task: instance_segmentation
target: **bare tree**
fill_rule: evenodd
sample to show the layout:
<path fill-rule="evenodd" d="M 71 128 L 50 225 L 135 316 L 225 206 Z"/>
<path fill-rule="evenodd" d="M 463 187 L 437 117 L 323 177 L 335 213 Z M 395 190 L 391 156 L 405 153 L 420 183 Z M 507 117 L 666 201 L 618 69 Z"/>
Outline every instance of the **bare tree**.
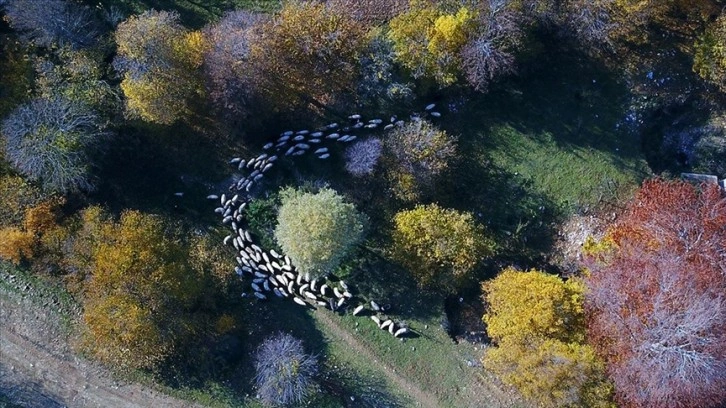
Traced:
<path fill-rule="evenodd" d="M 98 116 L 90 110 L 79 103 L 58 97 L 53 99 L 36 99 L 16 109 L 3 121 L 0 132 L 5 139 L 6 158 L 19 171 L 34 180 L 40 181 L 44 188 L 51 191 L 91 190 L 94 186 L 90 176 L 91 158 L 87 150 L 101 141 L 106 134 L 100 127 Z"/>
<path fill-rule="evenodd" d="M 259 36 L 261 25 L 267 18 L 260 14 L 240 10 L 227 13 L 219 22 L 206 28 L 205 35 L 209 42 L 209 47 L 205 53 L 203 67 L 212 101 L 220 108 L 232 114 L 241 114 L 248 113 L 250 107 L 255 105 L 257 79 L 253 72 L 254 66 L 249 63 L 252 41 Z"/>
<path fill-rule="evenodd" d="M 93 44 L 99 34 L 97 23 L 94 19 L 92 13 L 87 7 L 61 0 L 9 0 L 4 8 L 11 26 L 21 33 L 21 37 L 40 46 L 49 47 L 54 44 L 62 46 L 68 45 L 74 48 L 82 48 Z"/>
<path fill-rule="evenodd" d="M 305 354 L 301 341 L 288 334 L 280 333 L 266 339 L 259 347 L 255 355 L 256 381 L 259 393 L 263 402 L 268 405 L 288 405 L 302 402 L 311 395 L 315 388 L 313 378 L 317 373 L 318 369 L 316 356 Z"/>
<path fill-rule="evenodd" d="M 364 176 L 372 173 L 382 152 L 382 143 L 380 139 L 376 138 L 371 138 L 355 143 L 346 149 L 345 155 L 346 159 L 346 170 L 351 174 L 358 177 Z"/>

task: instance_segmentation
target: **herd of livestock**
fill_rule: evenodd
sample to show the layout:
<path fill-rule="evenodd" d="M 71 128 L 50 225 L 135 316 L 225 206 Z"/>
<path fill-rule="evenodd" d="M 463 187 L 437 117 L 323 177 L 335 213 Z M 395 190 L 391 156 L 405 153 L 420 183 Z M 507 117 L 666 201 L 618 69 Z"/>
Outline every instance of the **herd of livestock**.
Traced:
<path fill-rule="evenodd" d="M 340 312 L 351 309 L 354 316 L 369 315 L 379 328 L 398 338 L 410 332 L 408 327 L 381 315 L 385 310 L 374 301 L 363 304 L 353 293 L 351 287 L 341 280 L 336 283 L 326 277 L 314 278 L 297 270 L 288 257 L 273 250 L 266 251 L 256 244 L 249 229 L 245 228 L 244 211 L 249 202 L 248 194 L 281 156 L 299 156 L 310 152 L 319 159 L 327 159 L 330 155 L 329 148 L 322 145 L 327 141 L 346 143 L 356 140 L 355 132 L 360 129 L 373 130 L 380 126 L 386 131 L 406 123 L 393 116 L 385 126 L 382 119 L 363 121 L 361 115 L 355 114 L 348 117 L 351 124 L 342 127 L 335 122 L 313 132 L 306 130 L 284 132 L 273 142 L 267 143 L 263 148 L 266 152 L 248 160 L 233 158 L 229 164 L 236 166 L 238 171 L 249 172 L 229 187 L 230 195 L 208 195 L 209 200 L 219 200 L 220 205 L 214 211 L 222 217 L 222 223 L 231 227 L 232 233 L 224 238 L 223 243 L 234 247 L 237 254 L 235 272 L 240 278 L 249 279 L 252 296 L 264 301 L 273 296 L 282 299 L 290 299 L 300 306 L 314 308 L 321 307 Z M 435 104 L 430 104 L 424 108 L 425 116 L 440 117 L 440 113 L 433 111 Z M 419 120 L 422 115 L 412 115 L 411 120 Z"/>

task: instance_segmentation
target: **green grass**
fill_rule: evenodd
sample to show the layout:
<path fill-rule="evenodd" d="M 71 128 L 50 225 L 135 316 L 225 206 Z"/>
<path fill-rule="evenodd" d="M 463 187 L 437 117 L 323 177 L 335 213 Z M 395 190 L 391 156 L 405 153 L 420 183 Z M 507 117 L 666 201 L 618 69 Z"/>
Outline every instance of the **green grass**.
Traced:
<path fill-rule="evenodd" d="M 460 137 L 460 143 L 470 165 L 465 171 L 471 171 L 471 166 L 495 168 L 507 174 L 511 181 L 525 187 L 534 195 L 540 195 L 565 214 L 590 209 L 639 183 L 650 172 L 642 154 L 639 138 L 622 126 L 628 95 L 624 85 L 618 82 L 612 73 L 604 72 L 596 63 L 564 51 L 557 51 L 545 48 L 535 58 L 540 60 L 528 65 L 537 67 L 506 83 L 506 88 L 496 89 L 484 96 L 476 97 L 450 120 L 454 125 L 444 125 Z"/>

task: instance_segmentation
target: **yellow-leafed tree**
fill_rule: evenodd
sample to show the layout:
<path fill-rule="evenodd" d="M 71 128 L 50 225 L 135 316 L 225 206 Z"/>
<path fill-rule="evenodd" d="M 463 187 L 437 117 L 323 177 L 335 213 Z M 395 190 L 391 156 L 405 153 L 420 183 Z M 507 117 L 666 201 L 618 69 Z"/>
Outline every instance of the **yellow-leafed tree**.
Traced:
<path fill-rule="evenodd" d="M 471 213 L 464 213 L 451 209 L 446 209 L 432 203 L 426 206 L 420 205 L 411 210 L 399 212 L 394 218 L 395 228 L 393 234 L 393 242 L 392 255 L 396 260 L 410 271 L 421 285 L 431 287 L 437 285 L 447 290 L 456 288 L 476 266 L 478 262 L 494 254 L 495 244 L 487 235 L 483 227 L 476 223 Z"/>
<path fill-rule="evenodd" d="M 484 358 L 485 367 L 500 376 L 503 381 L 514 386 L 525 396 L 546 407 L 614 407 L 612 400 L 613 386 L 606 380 L 604 363 L 596 357 L 594 349 L 586 343 L 586 328 L 583 304 L 585 288 L 581 282 L 573 279 L 564 281 L 558 277 L 535 270 L 524 272 L 509 268 L 503 271 L 493 280 L 483 284 L 484 299 L 488 307 L 483 319 L 487 326 L 488 333 L 497 346 L 489 348 Z"/>
<path fill-rule="evenodd" d="M 114 67 L 123 74 L 121 87 L 126 98 L 127 116 L 161 124 L 171 124 L 190 111 L 190 104 L 195 96 L 200 98 L 203 89 L 200 72 L 206 43 L 201 33 L 188 31 L 179 22 L 178 13 L 151 10 L 139 15 L 131 17 L 118 25 L 115 35 L 117 46 L 117 56 L 114 61 Z"/>

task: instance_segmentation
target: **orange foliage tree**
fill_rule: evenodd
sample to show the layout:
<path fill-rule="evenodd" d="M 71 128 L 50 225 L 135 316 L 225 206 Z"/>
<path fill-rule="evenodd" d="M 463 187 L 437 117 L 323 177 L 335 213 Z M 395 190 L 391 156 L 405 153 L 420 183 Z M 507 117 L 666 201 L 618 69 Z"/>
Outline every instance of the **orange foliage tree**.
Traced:
<path fill-rule="evenodd" d="M 646 182 L 609 233 L 613 248 L 590 258 L 586 307 L 589 318 L 589 338 L 608 365 L 609 375 L 615 385 L 618 401 L 625 407 L 698 407 L 718 406 L 726 400 L 726 261 L 726 202 L 717 186 L 704 185 L 698 188 L 680 181 L 667 181 L 655 179 Z"/>

